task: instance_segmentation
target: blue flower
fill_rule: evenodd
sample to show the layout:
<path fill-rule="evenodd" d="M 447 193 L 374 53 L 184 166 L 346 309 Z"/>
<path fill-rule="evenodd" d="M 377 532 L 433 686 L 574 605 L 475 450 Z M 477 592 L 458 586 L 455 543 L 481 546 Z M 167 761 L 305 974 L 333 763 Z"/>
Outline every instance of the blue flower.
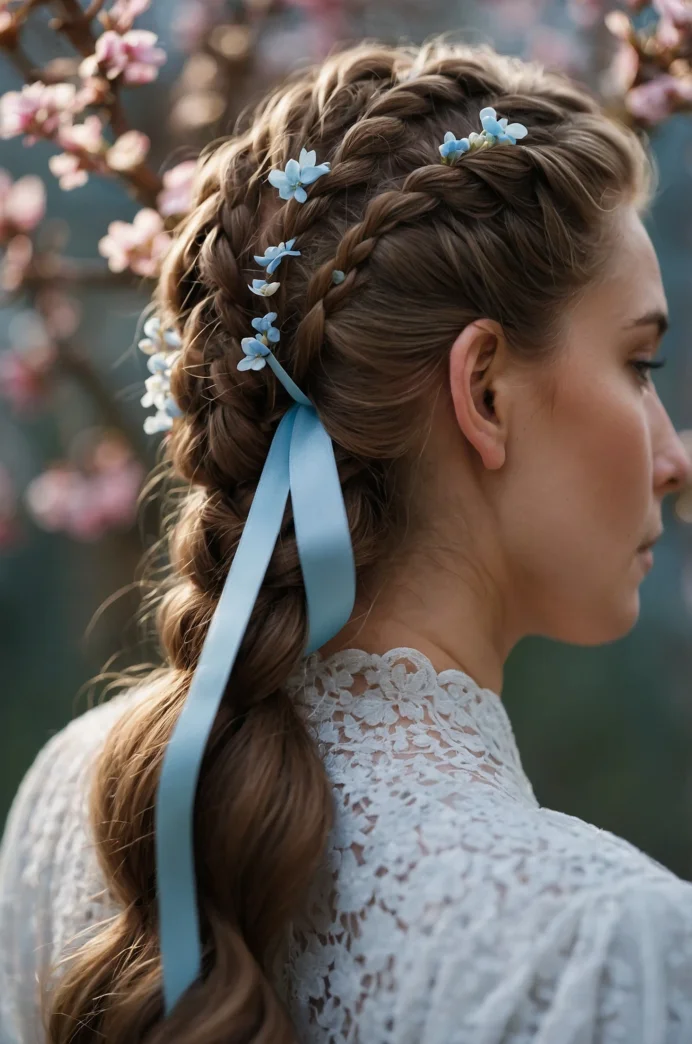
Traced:
<path fill-rule="evenodd" d="M 284 256 L 300 256 L 301 251 L 292 249 L 295 239 L 295 237 L 286 242 L 282 242 L 277 246 L 271 246 L 267 248 L 264 255 L 254 255 L 254 260 L 264 268 L 266 265 L 267 274 L 271 275 L 278 267 Z"/>
<path fill-rule="evenodd" d="M 273 321 L 277 318 L 277 312 L 268 312 L 265 316 L 254 318 L 251 322 L 252 327 L 262 335 L 264 335 L 265 342 L 277 343 L 280 338 L 280 331 L 272 325 Z"/>
<path fill-rule="evenodd" d="M 143 337 L 138 343 L 138 347 L 146 354 L 152 354 L 164 350 L 176 349 L 181 347 L 181 341 L 179 337 L 173 330 L 162 328 L 160 320 L 157 316 L 151 316 L 143 325 Z"/>
<path fill-rule="evenodd" d="M 143 426 L 145 433 L 149 435 L 172 429 L 172 419 L 169 415 L 162 411 L 157 411 L 156 414 L 148 416 L 144 419 Z"/>
<path fill-rule="evenodd" d="M 266 358 L 270 353 L 270 343 L 276 343 L 280 338 L 280 331 L 271 324 L 277 317 L 277 313 L 270 312 L 262 317 L 257 317 L 252 320 L 251 324 L 257 332 L 257 336 L 243 338 L 240 343 L 246 357 L 239 361 L 237 368 L 241 370 L 260 370 L 265 366 Z"/>
<path fill-rule="evenodd" d="M 247 337 L 242 339 L 241 344 L 245 357 L 238 362 L 237 369 L 242 371 L 247 370 L 260 370 L 266 365 L 266 358 L 270 353 L 268 346 L 259 339 L 255 337 Z"/>
<path fill-rule="evenodd" d="M 272 296 L 278 289 L 281 283 L 277 282 L 268 282 L 263 279 L 253 279 L 252 285 L 248 284 L 248 288 L 256 295 L 265 297 Z"/>
<path fill-rule="evenodd" d="M 528 132 L 526 127 L 520 123 L 508 124 L 507 118 L 497 119 L 496 109 L 489 107 L 484 107 L 479 113 L 482 126 L 486 134 L 496 141 L 516 144 L 517 139 L 524 138 Z"/>
<path fill-rule="evenodd" d="M 179 352 L 157 352 L 149 357 L 147 361 L 147 367 L 152 374 L 157 373 L 170 373 L 173 364 L 179 355 Z"/>
<path fill-rule="evenodd" d="M 300 152 L 299 160 L 291 159 L 287 162 L 285 170 L 275 169 L 271 170 L 268 176 L 268 180 L 271 185 L 279 190 L 279 197 L 285 200 L 293 198 L 300 203 L 305 203 L 307 195 L 303 186 L 311 184 L 323 175 L 330 172 L 330 163 L 328 162 L 316 165 L 316 151 L 307 151 L 304 147 Z"/>
<path fill-rule="evenodd" d="M 159 406 L 156 413 L 145 418 L 143 425 L 145 433 L 152 434 L 169 430 L 172 428 L 174 418 L 181 416 L 183 412 L 169 394 Z"/>
<path fill-rule="evenodd" d="M 470 143 L 467 137 L 456 139 L 452 131 L 448 131 L 445 135 L 443 144 L 439 145 L 439 150 L 444 162 L 449 162 L 468 151 L 470 147 Z"/>
<path fill-rule="evenodd" d="M 342 270 L 338 270 L 334 269 L 332 273 L 332 282 L 337 285 L 341 284 L 346 278 L 345 274 Z"/>

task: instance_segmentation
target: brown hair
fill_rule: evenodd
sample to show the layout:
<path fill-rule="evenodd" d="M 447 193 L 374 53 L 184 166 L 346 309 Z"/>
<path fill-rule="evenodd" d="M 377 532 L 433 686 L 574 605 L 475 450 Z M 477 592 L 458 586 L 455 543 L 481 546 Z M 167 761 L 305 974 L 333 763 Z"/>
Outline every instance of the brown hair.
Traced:
<path fill-rule="evenodd" d="M 651 165 L 635 134 L 607 118 L 590 96 L 561 77 L 491 50 L 434 42 L 420 48 L 354 47 L 297 76 L 263 100 L 234 136 L 207 150 L 200 161 L 196 201 L 167 256 L 158 292 L 159 309 L 183 338 L 182 358 L 173 372 L 173 392 L 183 411 L 165 446 L 170 471 L 190 484 L 175 512 L 169 539 L 171 578 L 160 593 L 157 622 L 168 665 L 153 674 L 148 692 L 109 733 L 96 770 L 91 798 L 91 822 L 102 867 L 123 911 L 71 957 L 51 1000 L 48 1024 L 51 1043 L 166 1044 L 287 1044 L 297 1039 L 269 974 L 282 934 L 300 905 L 322 856 L 331 820 L 330 788 L 318 750 L 284 688 L 302 659 L 306 633 L 304 593 L 289 512 L 209 741 L 199 781 L 195 826 L 198 897 L 205 949 L 204 973 L 164 1024 L 156 921 L 153 808 L 163 751 L 181 709 L 277 423 L 290 401 L 270 371 L 239 373 L 240 343 L 260 302 L 246 287 L 260 273 L 251 256 L 295 235 L 302 256 L 282 262 L 280 291 L 270 301 L 282 329 L 275 355 L 314 403 L 335 447 L 360 581 L 395 548 L 405 522 L 410 461 L 444 380 L 448 350 L 459 330 L 478 317 L 501 322 L 513 349 L 531 359 L 554 349 L 556 319 L 565 301 L 595 278 L 604 258 L 609 213 L 620 203 L 647 200 Z M 478 128 L 478 111 L 487 104 L 530 128 L 522 143 L 470 153 L 454 165 L 442 165 L 437 147 L 448 129 L 460 137 Z M 280 203 L 266 173 L 296 156 L 303 145 L 331 164 L 331 173 L 309 187 L 307 203 Z M 334 268 L 346 273 L 339 286 L 331 281 Z"/>

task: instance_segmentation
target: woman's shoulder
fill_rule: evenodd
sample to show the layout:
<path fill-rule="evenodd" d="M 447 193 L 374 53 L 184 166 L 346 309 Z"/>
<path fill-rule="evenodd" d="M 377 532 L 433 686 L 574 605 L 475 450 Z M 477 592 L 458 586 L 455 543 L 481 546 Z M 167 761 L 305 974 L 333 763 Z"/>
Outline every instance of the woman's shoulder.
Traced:
<path fill-rule="evenodd" d="M 3 942 L 0 964 L 0 1022 L 12 1040 L 34 1039 L 36 1012 L 35 990 L 50 962 L 54 961 L 69 940 L 115 910 L 105 890 L 88 829 L 88 785 L 90 769 L 111 725 L 140 697 L 140 690 L 128 690 L 83 712 L 48 739 L 40 749 L 22 779 L 13 800 L 0 844 L 0 936 Z"/>
<path fill-rule="evenodd" d="M 69 808 L 73 807 L 73 793 L 110 728 L 118 719 L 142 694 L 140 690 L 127 690 L 102 703 L 93 706 L 72 720 L 46 740 L 27 769 L 16 791 L 5 827 L 2 844 L 2 859 L 10 858 L 12 846 L 10 841 L 44 832 L 50 824 L 50 834 L 58 837 L 62 820 Z"/>
<path fill-rule="evenodd" d="M 671 1044 L 692 1040 L 692 886 L 625 841 L 574 817 L 518 804 L 488 791 L 465 810 L 451 814 L 434 800 L 414 823 L 393 816 L 387 832 L 371 843 L 373 807 L 359 825 L 339 827 L 318 891 L 325 901 L 313 903 L 310 927 L 294 937 L 292 967 L 303 993 L 296 1012 L 308 1027 L 317 1010 L 332 1009 L 336 1029 L 357 1010 L 365 1038 L 394 1042 L 404 1036 L 422 1042 L 445 1040 L 473 1044 L 480 1039 L 525 1044 L 536 1039 Z M 327 969 L 340 968 L 337 997 Z M 611 1023 L 622 1031 L 622 1037 L 609 1036 Z"/>
<path fill-rule="evenodd" d="M 76 833 L 84 830 L 87 816 L 88 776 L 95 757 L 112 725 L 144 694 L 142 689 L 131 689 L 120 693 L 108 701 L 95 705 L 70 721 L 45 742 L 26 771 L 15 794 L 5 826 L 0 849 L 0 873 L 3 902 L 14 903 L 18 892 L 22 895 L 55 892 L 58 876 L 71 871 L 65 864 Z"/>

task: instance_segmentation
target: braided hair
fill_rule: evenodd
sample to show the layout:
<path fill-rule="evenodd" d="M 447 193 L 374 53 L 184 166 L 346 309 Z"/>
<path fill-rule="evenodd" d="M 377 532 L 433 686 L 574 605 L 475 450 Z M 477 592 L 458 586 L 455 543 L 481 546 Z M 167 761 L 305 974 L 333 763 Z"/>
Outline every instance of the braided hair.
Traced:
<path fill-rule="evenodd" d="M 512 350 L 530 359 L 555 352 L 557 320 L 566 301 L 596 278 L 606 257 L 611 212 L 624 201 L 643 207 L 651 191 L 651 162 L 634 133 L 608 119 L 589 95 L 558 75 L 489 49 L 435 42 L 419 47 L 355 46 L 298 75 L 264 99 L 229 138 L 208 148 L 200 159 L 194 207 L 177 232 L 157 290 L 159 312 L 181 337 L 182 349 L 170 383 L 182 413 L 165 444 L 166 466 L 188 488 L 172 513 L 168 541 L 170 576 L 158 592 L 157 623 L 166 665 L 150 675 L 145 695 L 109 733 L 97 764 L 91 795 L 91 824 L 103 871 L 123 910 L 69 957 L 45 1014 L 51 1044 L 193 1044 L 296 1044 L 296 1036 L 271 974 L 282 940 L 318 868 L 332 820 L 329 784 L 317 748 L 286 691 L 286 681 L 301 663 L 307 630 L 304 593 L 289 509 L 206 750 L 197 792 L 194 832 L 205 971 L 164 1023 L 157 933 L 152 809 L 163 752 L 181 710 L 208 626 L 239 540 L 274 431 L 290 400 L 269 370 L 238 372 L 237 363 L 257 302 L 246 285 L 257 272 L 252 255 L 297 236 L 302 254 L 287 266 L 272 305 L 281 316 L 282 338 L 273 353 L 314 404 L 334 443 L 360 585 L 397 550 L 412 524 L 411 469 L 435 403 L 444 392 L 448 349 L 461 328 L 484 316 L 502 323 Z M 478 150 L 453 166 L 439 163 L 438 144 L 451 127 L 459 137 L 476 129 L 479 108 L 490 105 L 531 129 L 521 147 Z M 266 178 L 304 146 L 332 165 L 330 175 L 313 183 L 306 203 L 278 201 Z"/>

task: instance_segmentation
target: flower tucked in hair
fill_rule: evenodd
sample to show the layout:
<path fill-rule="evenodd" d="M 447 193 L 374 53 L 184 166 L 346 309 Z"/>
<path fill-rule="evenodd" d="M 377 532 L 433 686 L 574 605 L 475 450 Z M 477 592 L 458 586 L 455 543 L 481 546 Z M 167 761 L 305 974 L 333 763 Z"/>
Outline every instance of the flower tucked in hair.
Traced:
<path fill-rule="evenodd" d="M 332 273 L 332 282 L 337 285 L 341 284 L 346 278 L 345 274 L 342 270 L 338 270 L 334 269 Z"/>
<path fill-rule="evenodd" d="M 469 150 L 470 146 L 469 138 L 467 137 L 456 139 L 453 132 L 447 131 L 444 137 L 444 142 L 439 147 L 439 152 L 445 161 L 456 158 Z"/>
<path fill-rule="evenodd" d="M 452 163 L 460 156 L 470 151 L 477 151 L 500 142 L 504 143 L 515 144 L 517 140 L 526 136 L 528 132 L 525 126 L 518 123 L 508 124 L 507 118 L 497 119 L 496 109 L 490 107 L 484 107 L 479 114 L 483 129 L 480 133 L 472 132 L 466 137 L 457 139 L 451 131 L 446 132 L 443 143 L 438 147 L 443 163 Z"/>
<path fill-rule="evenodd" d="M 295 237 L 286 242 L 282 242 L 277 246 L 271 246 L 267 248 L 264 255 L 254 255 L 254 260 L 263 267 L 266 267 L 267 274 L 270 275 L 277 269 L 284 256 L 301 256 L 301 251 L 292 249 L 295 242 Z"/>
<path fill-rule="evenodd" d="M 508 124 L 507 118 L 497 119 L 496 109 L 489 107 L 485 107 L 480 112 L 481 123 L 485 134 L 499 142 L 504 142 L 512 144 L 516 144 L 517 139 L 524 138 L 528 132 L 526 127 L 519 123 Z"/>
<path fill-rule="evenodd" d="M 278 289 L 281 283 L 277 282 L 268 283 L 265 279 L 252 279 L 252 285 L 248 284 L 248 288 L 256 295 L 265 297 L 272 296 Z"/>
<path fill-rule="evenodd" d="M 145 336 L 138 343 L 138 348 L 150 356 L 156 352 L 177 349 L 181 348 L 181 341 L 176 332 L 171 329 L 162 328 L 160 320 L 157 316 L 152 316 L 143 324 L 143 332 Z"/>
<path fill-rule="evenodd" d="M 302 148 L 299 156 L 299 160 L 291 159 L 287 162 L 285 170 L 275 169 L 271 170 L 268 176 L 268 180 L 271 185 L 279 190 L 280 199 L 288 200 L 293 198 L 300 203 L 305 203 L 307 195 L 303 186 L 311 184 L 323 175 L 330 172 L 330 162 L 325 162 L 316 166 L 316 152 Z"/>
<path fill-rule="evenodd" d="M 261 370 L 265 365 L 265 357 L 270 354 L 269 344 L 278 342 L 281 332 L 272 325 L 277 316 L 276 312 L 269 312 L 265 316 L 253 318 L 251 326 L 258 332 L 258 336 L 246 337 L 241 340 L 241 346 L 245 356 L 237 365 L 238 370 Z"/>
<path fill-rule="evenodd" d="M 163 328 L 158 317 L 152 316 L 145 323 L 143 329 L 144 337 L 138 343 L 138 347 L 149 356 L 147 367 L 152 375 L 145 380 L 146 393 L 140 400 L 142 406 L 147 407 L 155 406 L 157 412 L 152 416 L 146 416 L 143 426 L 145 433 L 152 434 L 170 429 L 174 418 L 183 414 L 170 393 L 170 380 L 172 368 L 180 355 L 181 340 L 173 330 Z"/>

